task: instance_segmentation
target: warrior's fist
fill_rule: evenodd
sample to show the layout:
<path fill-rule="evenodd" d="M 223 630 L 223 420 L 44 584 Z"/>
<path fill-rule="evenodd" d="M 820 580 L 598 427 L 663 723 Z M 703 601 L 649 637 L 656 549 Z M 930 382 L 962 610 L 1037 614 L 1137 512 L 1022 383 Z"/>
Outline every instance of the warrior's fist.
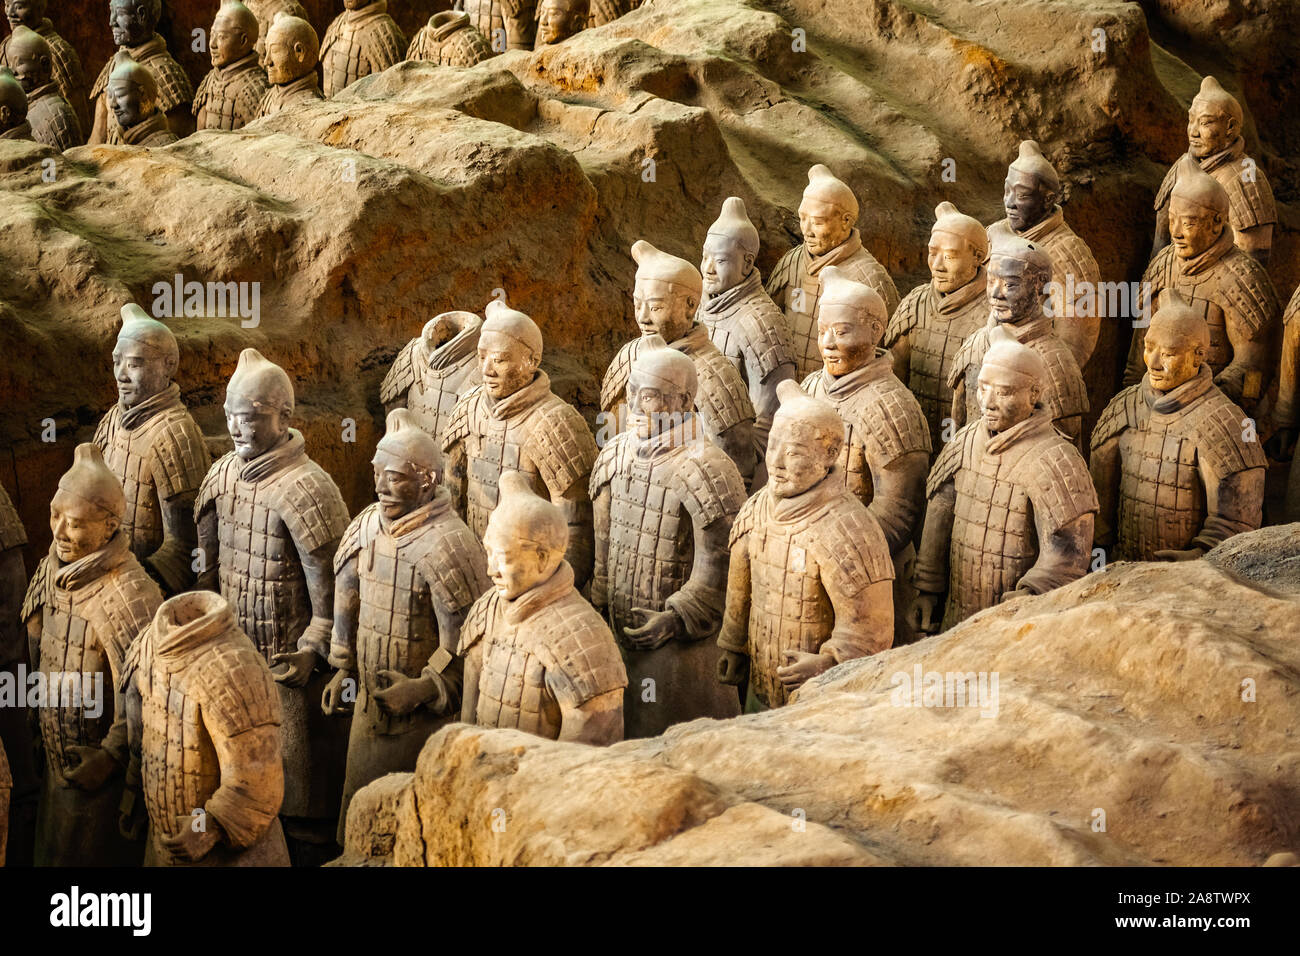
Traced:
<path fill-rule="evenodd" d="M 120 765 L 109 753 L 102 748 L 76 745 L 70 745 L 64 751 L 73 763 L 73 768 L 64 772 L 65 779 L 79 789 L 89 792 L 99 791 L 116 772 Z"/>
<path fill-rule="evenodd" d="M 1204 551 L 1198 548 L 1193 548 L 1185 550 L 1171 549 L 1159 550 L 1153 553 L 1153 559 L 1159 561 L 1171 561 L 1169 562 L 1197 560 L 1204 556 Z"/>
<path fill-rule="evenodd" d="M 273 656 L 271 663 L 273 667 L 285 665 L 287 669 L 282 671 L 272 671 L 272 675 L 276 681 L 295 688 L 305 686 L 314 670 L 320 656 L 314 651 L 306 649 L 299 651 L 280 653 Z"/>
<path fill-rule="evenodd" d="M 408 714 L 436 695 L 436 688 L 431 687 L 431 682 L 422 678 L 410 678 L 396 670 L 380 670 L 377 675 L 377 680 L 385 685 L 373 691 L 371 695 L 385 712 L 395 716 Z"/>
<path fill-rule="evenodd" d="M 353 681 L 353 700 L 355 700 L 355 677 L 348 671 L 340 668 L 333 676 L 322 693 L 322 712 L 327 716 L 342 716 L 352 713 L 353 707 L 353 701 L 345 701 L 343 697 L 348 681 Z"/>
<path fill-rule="evenodd" d="M 829 655 L 809 653 L 792 650 L 782 651 L 783 665 L 777 668 L 776 675 L 788 693 L 811 679 L 830 669 L 835 662 Z"/>
<path fill-rule="evenodd" d="M 909 609 L 908 616 L 909 623 L 918 631 L 925 634 L 933 634 L 939 631 L 942 619 L 942 607 L 940 595 L 926 592 L 919 592 L 914 598 Z"/>
<path fill-rule="evenodd" d="M 750 661 L 747 654 L 727 650 L 723 650 L 718 662 L 717 678 L 720 683 L 728 685 L 740 685 L 747 679 L 750 665 Z"/>

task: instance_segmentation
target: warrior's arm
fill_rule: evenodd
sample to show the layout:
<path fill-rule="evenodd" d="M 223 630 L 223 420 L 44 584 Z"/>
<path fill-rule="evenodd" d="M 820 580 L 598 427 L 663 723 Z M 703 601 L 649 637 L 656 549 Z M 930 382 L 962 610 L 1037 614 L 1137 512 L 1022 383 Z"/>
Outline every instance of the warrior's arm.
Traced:
<path fill-rule="evenodd" d="M 576 588 L 581 589 L 591 577 L 594 561 L 594 528 L 592 503 L 588 495 L 587 476 L 585 475 L 572 484 L 562 496 L 553 496 L 552 501 L 562 510 L 569 530 L 569 540 L 565 555 L 574 572 Z"/>
<path fill-rule="evenodd" d="M 360 606 L 360 586 L 358 570 L 358 555 L 353 555 L 346 560 L 335 574 L 334 589 L 333 625 L 327 663 L 339 670 L 353 673 L 357 670 L 356 638 Z"/>
<path fill-rule="evenodd" d="M 185 590 L 193 579 L 192 564 L 192 552 L 198 538 L 193 516 L 196 491 L 178 493 L 160 503 L 164 534 L 162 545 L 145 560 L 162 581 L 169 593 L 174 594 Z"/>
<path fill-rule="evenodd" d="M 1124 374 L 1120 387 L 1123 388 L 1138 384 L 1146 373 L 1146 368 L 1144 356 L 1144 347 L 1146 332 L 1146 325 L 1134 327 Z"/>
<path fill-rule="evenodd" d="M 458 440 L 445 450 L 446 475 L 445 479 L 453 507 L 463 521 L 467 515 L 467 456 L 463 441 Z"/>
<path fill-rule="evenodd" d="M 691 512 L 694 552 L 691 574 L 681 589 L 667 599 L 665 603 L 683 623 L 682 636 L 689 640 L 699 640 L 715 634 L 719 628 L 725 603 L 728 571 L 729 552 L 727 547 L 731 524 L 730 517 L 721 517 L 705 525 L 700 516 Z"/>
<path fill-rule="evenodd" d="M 1039 543 L 1038 560 L 1017 583 L 1017 590 L 1026 590 L 1034 594 L 1041 594 L 1080 578 L 1087 572 L 1092 548 L 1095 516 L 1090 512 L 1085 513 L 1059 527 L 1049 525 L 1046 510 L 1035 509 L 1035 522 Z"/>
<path fill-rule="evenodd" d="M 447 714 L 455 710 L 461 698 L 464 675 L 464 662 L 454 654 L 459 645 L 461 628 L 469 607 L 457 611 L 434 599 L 433 604 L 438 627 L 439 644 L 422 670 L 419 680 L 425 683 L 428 693 L 424 701 L 427 709 L 436 714 Z"/>
<path fill-rule="evenodd" d="M 1095 545 L 1107 550 L 1115 545 L 1117 538 L 1118 507 L 1121 470 L 1120 437 L 1122 433 L 1117 433 L 1099 444 L 1094 443 L 1091 449 L 1089 467 L 1092 480 L 1099 500 L 1100 508 L 1095 521 L 1094 536 Z"/>
<path fill-rule="evenodd" d="M 311 621 L 297 641 L 297 650 L 310 650 L 316 653 L 320 659 L 318 665 L 323 663 L 329 658 L 334 609 L 334 579 L 332 564 L 338 541 L 334 540 L 310 552 L 298 547 L 298 552 L 302 565 L 312 611 Z"/>
<path fill-rule="evenodd" d="M 1273 223 L 1267 223 L 1253 226 L 1243 230 L 1234 230 L 1234 241 L 1236 245 L 1262 265 L 1267 266 L 1269 260 L 1273 238 Z"/>
<path fill-rule="evenodd" d="M 892 366 L 894 374 L 905 385 L 910 385 L 910 355 L 911 351 L 910 336 L 905 333 L 900 335 L 891 343 L 886 346 L 890 350 L 892 357 Z"/>
<path fill-rule="evenodd" d="M 758 459 L 753 430 L 754 424 L 753 419 L 746 419 L 731 426 L 717 435 L 716 443 L 735 464 L 747 488 L 751 483 Z"/>
<path fill-rule="evenodd" d="M 462 659 L 463 673 L 463 684 L 461 714 L 461 722 L 472 724 L 477 724 L 477 704 L 479 693 L 479 676 L 481 671 L 482 651 L 482 640 L 474 645 Z"/>
<path fill-rule="evenodd" d="M 87 145 L 104 145 L 107 141 L 107 132 L 108 126 L 106 93 L 96 98 L 95 102 L 93 122 L 91 131 L 87 141 Z"/>
<path fill-rule="evenodd" d="M 1228 336 L 1233 350 L 1232 362 L 1214 377 L 1215 384 L 1234 402 L 1241 403 L 1244 398 L 1248 400 L 1259 397 L 1265 384 L 1265 377 L 1270 370 L 1269 342 L 1268 325 L 1263 326 L 1252 336 L 1234 316 L 1228 315 L 1226 323 Z M 1248 374 L 1252 372 L 1256 373 L 1257 380 L 1253 385 L 1253 395 L 1244 395 Z"/>
<path fill-rule="evenodd" d="M 729 559 L 723 620 L 717 644 L 724 650 L 747 656 L 749 652 L 748 630 L 752 597 L 751 572 L 747 536 L 739 539 L 732 544 Z"/>
<path fill-rule="evenodd" d="M 955 513 L 956 493 L 954 482 L 948 481 L 928 500 L 920 547 L 915 566 L 914 583 L 919 591 L 931 594 L 944 594 L 949 588 L 949 557 Z"/>
<path fill-rule="evenodd" d="M 965 376 L 963 374 L 957 381 L 954 387 L 951 409 L 951 415 L 954 431 L 962 428 L 967 422 L 967 410 Z"/>
<path fill-rule="evenodd" d="M 43 626 L 43 610 L 38 609 L 26 620 L 27 634 L 28 660 L 32 669 L 39 669 L 41 665 L 40 656 L 40 649 Z"/>
<path fill-rule="evenodd" d="M 1150 258 L 1154 258 L 1157 253 L 1171 242 L 1168 214 L 1169 207 L 1167 202 L 1156 210 L 1156 220 L 1153 243 Z"/>
<path fill-rule="evenodd" d="M 897 554 L 912 541 L 917 522 L 921 520 L 926 480 L 929 469 L 929 454 L 922 450 L 915 450 L 899 456 L 879 469 L 872 468 L 873 498 L 868 510 L 881 526 L 892 554 Z"/>
<path fill-rule="evenodd" d="M 218 578 L 219 551 L 218 536 L 218 520 L 215 508 L 208 507 L 198 516 L 197 525 L 198 546 L 200 551 L 201 567 L 195 586 L 197 590 L 218 591 Z"/>
<path fill-rule="evenodd" d="M 871 655 L 887 649 L 892 645 L 894 629 L 893 586 L 892 578 L 872 583 L 855 594 L 849 595 L 838 588 L 823 575 L 822 583 L 831 601 L 835 622 L 830 638 L 819 648 L 819 653 L 832 659 L 836 663 Z"/>
<path fill-rule="evenodd" d="M 596 696 L 577 707 L 561 704 L 561 728 L 558 740 L 596 745 L 605 745 L 622 741 L 624 736 L 623 707 L 624 689 L 617 688 Z"/>
<path fill-rule="evenodd" d="M 601 487 L 592 503 L 594 534 L 594 564 L 591 582 L 591 604 L 599 610 L 603 610 L 608 604 L 608 559 L 610 524 L 610 503 L 611 497 L 608 484 Z"/>
<path fill-rule="evenodd" d="M 279 811 L 283 799 L 284 783 L 279 727 L 274 724 L 265 724 L 231 736 L 216 732 L 211 735 L 220 767 L 220 784 L 204 806 L 207 815 L 219 824 L 226 840 L 232 847 L 245 848 L 253 845 L 264 835 Z"/>
<path fill-rule="evenodd" d="M 1193 545 L 1207 551 L 1232 536 L 1247 531 L 1261 527 L 1266 469 L 1262 467 L 1248 468 L 1231 475 L 1221 477 L 1214 474 L 1202 458 L 1198 467 L 1205 491 L 1207 517 L 1204 524 L 1193 540 Z"/>
<path fill-rule="evenodd" d="M 1279 370 L 1279 388 L 1278 397 L 1273 416 L 1275 422 L 1279 428 L 1295 428 L 1297 424 L 1297 414 L 1300 410 L 1300 313 L 1292 313 L 1284 327 L 1282 351 Z"/>

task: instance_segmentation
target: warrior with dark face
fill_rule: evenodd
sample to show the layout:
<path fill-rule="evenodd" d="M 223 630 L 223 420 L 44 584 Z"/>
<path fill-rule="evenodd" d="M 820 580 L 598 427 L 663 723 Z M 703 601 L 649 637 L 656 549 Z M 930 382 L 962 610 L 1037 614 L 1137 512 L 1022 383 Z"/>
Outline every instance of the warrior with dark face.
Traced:
<path fill-rule="evenodd" d="M 15 27 L 6 51 L 7 63 L 27 95 L 28 105 L 27 119 L 32 128 L 32 135 L 35 140 L 62 151 L 80 144 L 82 140 L 78 118 L 72 107 L 67 103 L 54 79 L 52 50 L 46 40 L 38 33 L 23 26 Z"/>
<path fill-rule="evenodd" d="M 48 0 L 5 0 L 4 9 L 13 33 L 0 40 L 0 65 L 13 68 L 8 47 L 21 26 L 38 33 L 49 45 L 53 79 L 65 101 L 71 106 L 77 119 L 77 143 L 83 143 L 91 128 L 91 124 L 86 79 L 78 56 L 73 46 L 57 33 L 47 15 Z"/>
<path fill-rule="evenodd" d="M 165 124 L 178 139 L 193 131 L 192 105 L 194 90 L 186 72 L 168 51 L 165 40 L 155 32 L 161 13 L 161 0 L 109 0 L 110 25 L 115 45 L 149 73 L 153 79 L 154 99 L 158 109 L 166 118 Z M 91 89 L 90 97 L 94 108 L 92 126 L 88 139 L 90 145 L 121 142 L 122 130 L 111 100 L 110 77 L 122 62 L 114 56 L 106 63 Z"/>
<path fill-rule="evenodd" d="M 0 68 L 0 139 L 33 140 L 31 124 L 27 120 L 27 98 L 22 86 L 7 68 Z"/>
<path fill-rule="evenodd" d="M 210 34 L 210 51 L 213 68 L 198 87 L 193 106 L 197 129 L 240 129 L 256 117 L 259 105 L 268 88 L 266 73 L 258 62 L 258 56 L 254 48 L 258 33 L 257 21 L 248 8 L 237 0 L 227 0 L 217 12 Z"/>
<path fill-rule="evenodd" d="M 114 144 L 160 147 L 176 142 L 177 138 L 169 125 L 168 118 L 159 107 L 158 91 L 153 74 L 123 51 L 119 51 L 105 91 L 115 123 L 109 138 Z"/>

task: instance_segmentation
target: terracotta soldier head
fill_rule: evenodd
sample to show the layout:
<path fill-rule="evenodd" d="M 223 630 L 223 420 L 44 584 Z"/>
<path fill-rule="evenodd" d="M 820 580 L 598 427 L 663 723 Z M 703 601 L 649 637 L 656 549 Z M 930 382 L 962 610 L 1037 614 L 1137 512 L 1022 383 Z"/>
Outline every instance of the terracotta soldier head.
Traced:
<path fill-rule="evenodd" d="M 490 517 L 484 536 L 488 573 L 501 597 L 511 601 L 551 577 L 563 562 L 568 542 L 568 527 L 562 510 L 534 493 L 528 478 L 519 472 L 504 472 L 500 480 L 500 500 Z"/>
<path fill-rule="evenodd" d="M 35 31 L 46 17 L 47 7 L 47 0 L 5 0 L 4 10 L 11 27 L 15 32 L 20 25 Z"/>
<path fill-rule="evenodd" d="M 803 494 L 827 476 L 838 460 L 844 440 L 844 423 L 833 406 L 804 392 L 794 380 L 786 380 L 777 387 L 781 404 L 774 417 L 767 449 L 768 485 L 774 497 L 782 499 Z"/>
<path fill-rule="evenodd" d="M 104 548 L 120 527 L 127 506 L 121 483 L 105 464 L 99 447 L 89 442 L 76 447 L 73 466 L 62 476 L 50 506 L 50 522 L 56 554 L 61 562 L 70 563 Z"/>
<path fill-rule="evenodd" d="M 695 396 L 698 386 L 698 375 L 694 362 L 682 352 L 669 347 L 660 335 L 650 335 L 645 338 L 644 345 L 633 364 L 627 386 L 627 394 L 630 424 L 641 438 L 649 438 L 681 422 L 686 414 L 694 409 Z"/>
<path fill-rule="evenodd" d="M 51 49 L 45 39 L 37 32 L 24 26 L 19 26 L 14 28 L 7 50 L 7 59 L 16 78 L 28 94 L 53 81 L 53 57 Z"/>
<path fill-rule="evenodd" d="M 129 304 L 120 309 L 123 321 L 112 356 L 114 376 L 118 384 L 119 402 L 124 412 L 161 392 L 170 385 L 179 361 L 179 349 L 174 335 L 166 325 L 148 316 L 141 307 L 135 304 Z"/>
<path fill-rule="evenodd" d="M 0 133 L 4 133 L 21 126 L 26 122 L 28 106 L 26 95 L 21 84 L 8 69 L 0 68 Z"/>
<path fill-rule="evenodd" d="M 1165 303 L 1153 315 L 1144 340 L 1144 355 L 1148 380 L 1152 388 L 1161 392 L 1168 392 L 1198 376 L 1210 345 L 1210 331 L 1204 315 L 1188 305 L 1176 291 L 1170 290 L 1167 294 Z"/>
<path fill-rule="evenodd" d="M 483 321 L 476 313 L 456 310 L 439 314 L 425 324 L 421 334 L 421 346 L 427 359 L 431 359 L 436 350 L 460 334 L 482 326 Z"/>
<path fill-rule="evenodd" d="M 1047 372 L 1045 363 L 1037 351 L 1021 344 L 1002 330 L 994 329 L 990 337 L 993 343 L 986 353 L 978 378 L 979 400 L 986 429 L 993 434 L 1006 430 L 1028 419 L 1038 406 Z"/>
<path fill-rule="evenodd" d="M 249 348 L 241 353 L 236 369 L 227 387 L 224 407 L 229 432 L 234 442 L 237 456 L 245 461 L 250 461 L 275 448 L 287 435 L 294 408 L 294 393 L 291 381 L 282 368 L 264 358 L 257 350 Z"/>
<path fill-rule="evenodd" d="M 115 58 L 115 65 L 109 77 L 107 89 L 114 116 L 122 129 L 127 130 L 142 123 L 158 111 L 159 95 L 157 83 L 151 71 L 138 63 L 125 51 L 119 51 Z"/>
<path fill-rule="evenodd" d="M 1002 237 L 991 249 L 989 261 L 987 295 L 992 317 L 998 322 L 1017 324 L 1042 317 L 1052 274 L 1052 259 L 1039 245 L 1019 237 Z"/>
<path fill-rule="evenodd" d="M 859 214 L 859 204 L 851 189 L 824 165 L 818 164 L 810 168 L 808 175 L 809 183 L 804 191 L 799 208 L 800 227 L 807 251 L 815 257 L 829 252 L 849 239 Z"/>
<path fill-rule="evenodd" d="M 346 10 L 353 11 L 361 9 L 375 1 L 373 0 L 344 0 L 344 6 Z"/>
<path fill-rule="evenodd" d="M 1192 259 L 1209 249 L 1220 238 L 1228 224 L 1230 200 L 1227 193 L 1214 177 L 1204 172 L 1196 162 L 1184 155 L 1179 161 L 1178 180 L 1172 191 L 1169 207 L 1169 223 L 1171 242 L 1178 257 L 1182 259 Z"/>
<path fill-rule="evenodd" d="M 642 335 L 659 334 L 665 341 L 671 343 L 687 334 L 693 324 L 702 293 L 702 278 L 699 270 L 685 260 L 661 251 L 644 240 L 638 240 L 632 247 L 632 255 L 638 266 L 633 297 L 636 320 Z"/>
<path fill-rule="evenodd" d="M 388 415 L 386 434 L 379 441 L 372 462 L 375 478 L 375 487 L 382 517 L 389 523 L 434 500 L 443 472 L 443 459 L 435 439 L 422 429 L 407 409 L 396 409 Z"/>
<path fill-rule="evenodd" d="M 927 261 L 935 289 L 943 296 L 963 287 L 973 279 L 989 258 L 989 240 L 985 227 L 972 217 L 962 214 L 951 202 L 942 202 L 935 209 L 936 222 L 932 229 L 927 254 Z"/>
<path fill-rule="evenodd" d="M 255 16 L 245 5 L 237 0 L 226 0 L 216 13 L 210 33 L 210 51 L 212 66 L 219 68 L 242 59 L 252 52 L 259 35 L 259 27 Z"/>
<path fill-rule="evenodd" d="M 1193 100 L 1188 112 L 1188 131 L 1189 151 L 1194 158 L 1202 159 L 1225 150 L 1240 136 L 1243 123 L 1243 112 L 1240 103 L 1220 85 L 1213 76 L 1206 76 L 1203 80 L 1199 92 Z"/>
<path fill-rule="evenodd" d="M 538 5 L 538 23 L 535 47 L 557 43 L 574 35 L 582 30 L 588 18 L 589 6 L 588 0 L 542 0 Z"/>
<path fill-rule="evenodd" d="M 1017 232 L 1024 232 L 1051 214 L 1062 197 L 1059 178 L 1054 168 L 1044 157 L 1036 141 L 1026 140 L 1021 142 L 1017 159 L 1010 164 L 1004 186 L 1004 206 L 1010 226 Z"/>
<path fill-rule="evenodd" d="M 153 35 L 161 15 L 161 0 L 110 0 L 109 7 L 110 24 L 114 44 L 119 47 L 136 47 L 148 41 Z"/>
<path fill-rule="evenodd" d="M 496 401 L 512 395 L 532 382 L 540 365 L 543 349 L 542 332 L 529 316 L 511 308 L 503 301 L 495 298 L 485 309 L 486 318 L 481 329 L 478 348 L 481 375 L 486 393 Z"/>
<path fill-rule="evenodd" d="M 268 32 L 266 42 L 266 62 L 268 79 L 271 84 L 280 86 L 292 83 L 316 69 L 319 59 L 319 39 L 312 25 L 303 18 L 281 15 L 275 19 Z"/>
<path fill-rule="evenodd" d="M 711 296 L 718 295 L 740 284 L 752 272 L 759 249 L 759 236 L 757 230 L 748 217 L 743 200 L 737 197 L 729 197 L 724 201 L 719 218 L 709 227 L 703 248 L 703 256 L 700 268 L 703 279 L 703 291 Z"/>
<path fill-rule="evenodd" d="M 883 336 L 888 317 L 884 299 L 871 287 L 848 278 L 840 268 L 828 266 L 822 270 L 822 293 L 819 301 L 818 340 L 826 371 L 830 376 L 838 377 L 860 368 L 874 357 L 876 348 Z"/>

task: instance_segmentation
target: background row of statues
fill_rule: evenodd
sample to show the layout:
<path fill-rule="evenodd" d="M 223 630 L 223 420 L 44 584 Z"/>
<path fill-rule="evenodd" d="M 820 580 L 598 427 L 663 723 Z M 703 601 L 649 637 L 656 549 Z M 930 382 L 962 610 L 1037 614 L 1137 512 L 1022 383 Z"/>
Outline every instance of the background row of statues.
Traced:
<path fill-rule="evenodd" d="M 344 0 L 344 9 L 320 38 L 298 0 L 225 0 L 218 9 L 207 40 L 213 67 L 196 90 L 156 29 L 161 15 L 161 0 L 108 0 L 109 22 L 118 52 L 88 89 L 77 52 L 58 34 L 47 14 L 47 0 L 8 0 L 4 7 L 13 32 L 0 42 L 0 62 L 13 76 L 0 75 L 0 135 L 34 139 L 62 151 L 82 143 L 160 146 L 203 129 L 236 130 L 256 119 L 301 102 L 331 96 L 360 79 L 407 59 L 467 67 L 504 51 L 559 43 L 588 26 L 600 26 L 630 11 L 638 0 L 462 0 L 455 10 L 435 14 L 409 43 L 387 10 L 387 0 Z"/>
<path fill-rule="evenodd" d="M 138 862 L 145 815 L 149 862 L 278 862 L 328 851 L 355 789 L 389 770 L 411 769 L 427 735 L 452 718 L 595 744 L 658 733 L 677 721 L 785 704 L 800 685 L 834 665 L 951 625 L 1005 599 L 1052 589 L 1087 574 L 1098 542 L 1116 559 L 1187 559 L 1260 522 L 1266 457 L 1210 361 L 1214 342 L 1205 313 L 1175 287 L 1164 289 L 1138 349 L 1146 373 L 1106 405 L 1083 458 L 1079 422 L 1087 400 L 1077 362 L 1049 311 L 1054 260 L 1036 242 L 985 228 L 946 203 L 937 208 L 930 253 L 935 278 L 891 314 L 869 262 L 855 273 L 827 220 L 852 228 L 851 192 L 821 166 L 813 168 L 801 211 L 808 239 L 762 285 L 753 266 L 759 235 L 735 197 L 709 229 L 701 268 L 639 241 L 633 304 L 641 335 L 621 349 L 604 378 L 600 443 L 580 414 L 551 392 L 538 324 L 504 303 L 437 316 L 402 350 L 381 387 L 389 424 L 373 458 L 377 501 L 350 520 L 340 493 L 292 427 L 294 387 L 284 371 L 251 348 L 242 354 L 224 399 L 233 450 L 210 466 L 204 441 L 172 381 L 180 351 L 168 327 L 128 305 L 113 358 L 120 398 L 62 480 L 50 510 L 54 542 L 6 624 L 26 624 L 29 660 L 44 673 L 101 673 L 119 696 L 92 719 L 84 706 L 41 706 L 38 723 L 47 766 L 36 841 L 41 862 Z M 795 312 L 815 341 L 822 364 L 796 384 L 802 358 L 785 311 L 798 289 L 815 313 Z M 1 526 L 12 596 L 22 592 L 24 532 L 6 498 Z M 1185 203 L 1223 190 L 1195 166 L 1173 187 L 1172 232 L 1179 243 Z M 964 420 L 947 441 L 941 416 Z"/>

